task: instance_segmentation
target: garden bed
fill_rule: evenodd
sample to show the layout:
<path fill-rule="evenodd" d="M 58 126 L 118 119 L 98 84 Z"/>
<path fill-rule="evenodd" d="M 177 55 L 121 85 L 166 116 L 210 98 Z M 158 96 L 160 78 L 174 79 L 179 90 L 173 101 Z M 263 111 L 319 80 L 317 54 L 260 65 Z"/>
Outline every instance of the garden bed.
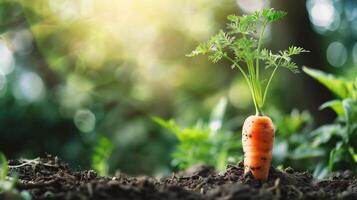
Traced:
<path fill-rule="evenodd" d="M 93 170 L 81 171 L 72 171 L 66 164 L 56 157 L 50 156 L 44 158 L 39 158 L 32 160 L 9 160 L 10 173 L 17 174 L 18 179 L 16 187 L 19 190 L 28 190 L 33 199 L 59 199 L 63 200 L 86 199 L 164 199 L 168 199 L 172 200 L 179 199 L 189 199 L 193 200 L 200 199 L 220 199 L 224 200 L 235 199 L 291 199 L 357 199 L 357 175 L 348 171 L 333 174 L 329 179 L 321 180 L 314 179 L 308 172 L 298 172 L 291 168 L 281 171 L 271 168 L 271 172 L 268 181 L 263 183 L 253 179 L 251 175 L 243 176 L 243 167 L 242 163 L 227 166 L 226 171 L 219 173 L 207 166 L 197 166 L 189 170 L 175 174 L 170 177 L 158 179 L 144 176 L 140 177 L 129 177 L 123 174 L 115 177 L 100 177 Z M 0 199 L 6 199 L 6 194 L 1 194 Z"/>

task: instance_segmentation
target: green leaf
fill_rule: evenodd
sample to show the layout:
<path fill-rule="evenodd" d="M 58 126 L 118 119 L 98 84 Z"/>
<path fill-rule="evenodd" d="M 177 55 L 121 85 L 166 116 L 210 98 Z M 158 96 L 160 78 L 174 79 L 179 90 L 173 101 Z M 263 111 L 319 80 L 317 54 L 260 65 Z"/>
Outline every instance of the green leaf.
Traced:
<path fill-rule="evenodd" d="M 342 136 L 346 134 L 342 133 L 345 132 L 343 128 L 338 124 L 329 124 L 320 127 L 312 132 L 311 133 L 312 136 L 314 136 L 314 138 L 311 144 L 312 147 L 318 147 L 323 144 L 325 144 L 329 142 L 333 136 L 344 137 Z"/>
<path fill-rule="evenodd" d="M 219 151 L 217 160 L 217 164 L 216 165 L 218 170 L 221 171 L 225 170 L 227 166 L 226 167 L 227 163 L 228 155 L 228 150 L 224 148 L 223 147 L 221 151 Z"/>
<path fill-rule="evenodd" d="M 152 117 L 151 119 L 159 125 L 165 128 L 166 128 L 172 132 L 176 135 L 178 135 L 180 131 L 180 129 L 178 125 L 176 124 L 174 120 L 167 120 L 167 121 L 161 118 L 157 117 Z"/>
<path fill-rule="evenodd" d="M 344 107 L 343 109 L 342 101 L 340 100 L 330 100 L 332 101 L 328 101 L 323 104 L 318 108 L 321 110 L 326 108 L 330 108 L 340 117 L 341 117 L 345 116 Z"/>
<path fill-rule="evenodd" d="M 277 110 L 273 109 L 271 109 L 270 111 L 269 109 L 269 114 L 273 121 L 274 121 L 276 129 L 276 134 L 278 134 L 280 139 L 285 139 L 290 140 L 294 139 L 290 137 L 294 137 L 296 138 L 304 136 L 302 134 L 298 134 L 298 133 L 306 131 L 312 127 L 313 119 L 311 115 L 308 111 L 300 111 L 296 109 L 293 109 L 290 114 L 284 114 Z"/>
<path fill-rule="evenodd" d="M 349 136 L 353 135 L 352 134 L 352 131 L 354 127 L 357 123 L 357 100 L 351 99 L 346 99 L 342 101 L 343 106 L 345 114 L 346 122 Z M 347 139 L 349 139 L 348 137 Z"/>
<path fill-rule="evenodd" d="M 217 63 L 219 61 L 223 58 L 224 54 L 222 51 L 216 50 L 218 51 L 215 51 L 208 57 L 210 61 L 214 62 L 212 63 Z"/>
<path fill-rule="evenodd" d="M 4 154 L 2 153 L 0 153 L 0 171 L 1 169 L 0 174 L 0 180 L 4 180 L 7 177 L 9 169 L 8 163 L 6 158 Z"/>
<path fill-rule="evenodd" d="M 351 97 L 353 93 L 353 83 L 342 78 L 338 78 L 330 74 L 325 73 L 319 70 L 304 67 L 303 70 L 305 73 L 317 80 L 324 85 L 332 92 L 337 96 L 342 99 Z"/>
<path fill-rule="evenodd" d="M 344 110 L 346 115 L 345 115 L 347 120 L 346 121 L 350 124 L 357 122 L 357 100 L 351 99 L 344 99 L 342 102 Z"/>
<path fill-rule="evenodd" d="M 277 11 L 272 8 L 265 8 L 261 13 L 261 14 L 266 20 L 270 22 L 274 22 L 279 20 L 286 16 L 287 14 L 287 12 L 281 11 Z"/>
<path fill-rule="evenodd" d="M 229 33 L 230 35 L 235 34 L 241 34 L 246 35 L 255 34 L 257 30 L 257 28 L 256 27 L 259 22 L 259 16 L 255 15 L 244 15 L 242 16 L 230 15 L 226 18 L 231 22 L 227 24 L 227 28 L 229 31 Z"/>
<path fill-rule="evenodd" d="M 177 134 L 178 139 L 181 141 L 203 141 L 208 139 L 209 137 L 209 131 L 197 129 L 198 128 L 185 128 Z"/>
<path fill-rule="evenodd" d="M 353 147 L 349 147 L 349 151 L 350 153 L 353 157 L 355 163 L 357 163 L 357 154 L 354 149 Z"/>
<path fill-rule="evenodd" d="M 299 69 L 296 63 L 292 61 L 292 56 L 294 56 L 308 51 L 300 47 L 291 46 L 288 50 L 280 51 L 276 54 L 272 53 L 272 51 L 266 49 L 262 49 L 260 53 L 260 57 L 264 62 L 265 60 L 266 68 L 273 67 L 284 67 L 288 69 L 292 72 L 295 73 L 299 73 Z"/>
<path fill-rule="evenodd" d="M 238 22 L 239 20 L 239 16 L 232 14 L 230 15 L 228 15 L 227 18 L 229 21 L 234 22 Z"/>
<path fill-rule="evenodd" d="M 113 146 L 111 142 L 108 138 L 101 136 L 98 141 L 94 149 L 94 152 L 92 156 L 92 166 L 100 175 L 104 176 L 108 175 L 109 166 L 108 165 L 108 160 L 112 151 L 113 147 Z"/>
<path fill-rule="evenodd" d="M 345 144 L 342 142 L 338 142 L 335 147 L 330 153 L 329 164 L 328 164 L 330 172 L 331 171 L 342 170 L 351 169 L 355 169 L 356 165 L 354 161 L 354 159 L 353 155 L 351 155 L 349 150 L 349 146 Z"/>
<path fill-rule="evenodd" d="M 298 160 L 301 159 L 311 158 L 323 156 L 325 152 L 324 153 L 323 149 L 317 148 L 315 148 L 307 144 L 303 144 L 301 145 L 295 149 L 294 150 L 293 152 L 288 154 L 289 158 Z"/>
<path fill-rule="evenodd" d="M 239 61 L 245 61 L 248 57 L 252 58 L 255 56 L 254 53 L 254 49 L 256 48 L 257 44 L 257 43 L 256 39 L 252 38 L 238 38 L 240 39 L 236 39 L 230 46 L 230 48 L 233 52 L 236 60 Z"/>
<path fill-rule="evenodd" d="M 289 56 L 298 55 L 302 53 L 309 52 L 309 51 L 304 49 L 301 47 L 294 46 L 290 46 L 288 50 L 288 52 L 287 50 Z"/>
<path fill-rule="evenodd" d="M 193 57 L 199 55 L 204 55 L 209 53 L 211 48 L 211 44 L 207 42 L 202 42 L 204 43 L 199 44 L 191 53 L 186 55 L 188 57 Z"/>
<path fill-rule="evenodd" d="M 325 178 L 328 174 L 329 171 L 328 168 L 324 162 L 321 162 L 317 164 L 314 170 L 313 175 L 316 178 L 321 179 Z"/>

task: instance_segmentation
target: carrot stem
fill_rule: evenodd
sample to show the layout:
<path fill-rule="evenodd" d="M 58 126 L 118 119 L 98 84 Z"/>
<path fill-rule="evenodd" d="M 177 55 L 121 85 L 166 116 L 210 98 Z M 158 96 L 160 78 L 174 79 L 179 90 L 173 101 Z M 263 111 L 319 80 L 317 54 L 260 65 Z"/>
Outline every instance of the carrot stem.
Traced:
<path fill-rule="evenodd" d="M 233 59 L 226 55 L 224 55 L 224 59 L 225 58 L 231 62 L 235 66 L 239 69 L 246 81 L 250 90 L 252 97 L 256 112 L 256 115 L 262 115 L 262 111 L 260 107 L 258 105 L 256 101 L 255 94 L 254 86 L 251 75 L 249 72 L 248 75 L 246 73 L 239 64 L 236 63 Z M 248 68 L 249 70 L 249 65 Z"/>
<path fill-rule="evenodd" d="M 275 66 L 274 70 L 273 70 L 272 74 L 271 74 L 267 84 L 265 88 L 263 99 L 263 104 L 264 104 L 266 99 L 267 93 L 268 90 L 271 82 L 273 78 L 278 67 L 279 66 Z"/>

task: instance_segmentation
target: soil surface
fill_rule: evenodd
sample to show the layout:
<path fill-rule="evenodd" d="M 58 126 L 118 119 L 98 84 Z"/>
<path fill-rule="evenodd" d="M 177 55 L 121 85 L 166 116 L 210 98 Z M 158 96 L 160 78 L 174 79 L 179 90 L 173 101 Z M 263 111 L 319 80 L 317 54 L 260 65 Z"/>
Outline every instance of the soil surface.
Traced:
<path fill-rule="evenodd" d="M 102 177 L 97 175 L 95 171 L 91 170 L 85 171 L 73 171 L 57 157 L 49 156 L 45 158 L 39 158 L 32 160 L 13 160 L 9 161 L 11 175 L 15 173 L 18 178 L 16 186 L 18 190 L 27 190 L 31 195 L 33 200 L 47 199 L 70 200 L 78 200 L 85 199 L 102 200 L 113 199 L 148 200 L 152 199 L 159 200 L 211 200 L 215 199 L 224 200 L 238 199 L 243 200 L 268 200 L 272 199 L 276 200 L 280 199 L 284 200 L 305 199 L 317 200 L 334 199 L 346 199 L 357 200 L 357 175 L 351 172 L 347 171 L 334 174 L 327 179 L 321 180 L 314 179 L 308 172 L 300 172 L 290 168 L 281 171 L 271 168 L 268 181 L 264 182 L 259 182 L 252 178 L 251 174 L 243 175 L 244 168 L 242 163 L 235 165 L 229 165 L 225 172 L 218 173 L 213 168 L 206 166 L 197 166 L 186 171 L 174 174 L 170 177 L 158 179 L 151 177 L 128 177 L 124 175 L 120 175 L 116 177 Z M 7 199 L 5 194 L 0 194 L 0 199 Z"/>

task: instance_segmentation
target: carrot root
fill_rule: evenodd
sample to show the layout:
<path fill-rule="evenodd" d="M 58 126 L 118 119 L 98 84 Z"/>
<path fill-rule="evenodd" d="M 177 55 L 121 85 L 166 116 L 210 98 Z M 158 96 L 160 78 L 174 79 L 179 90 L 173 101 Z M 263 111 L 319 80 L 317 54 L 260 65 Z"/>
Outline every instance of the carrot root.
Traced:
<path fill-rule="evenodd" d="M 250 171 L 256 179 L 261 180 L 267 180 L 268 178 L 270 166 L 272 158 L 272 152 L 275 134 L 273 133 L 275 132 L 273 124 L 270 118 L 266 116 L 249 116 L 245 121 L 243 127 L 242 135 L 242 140 L 244 155 L 244 172 L 245 174 Z"/>

